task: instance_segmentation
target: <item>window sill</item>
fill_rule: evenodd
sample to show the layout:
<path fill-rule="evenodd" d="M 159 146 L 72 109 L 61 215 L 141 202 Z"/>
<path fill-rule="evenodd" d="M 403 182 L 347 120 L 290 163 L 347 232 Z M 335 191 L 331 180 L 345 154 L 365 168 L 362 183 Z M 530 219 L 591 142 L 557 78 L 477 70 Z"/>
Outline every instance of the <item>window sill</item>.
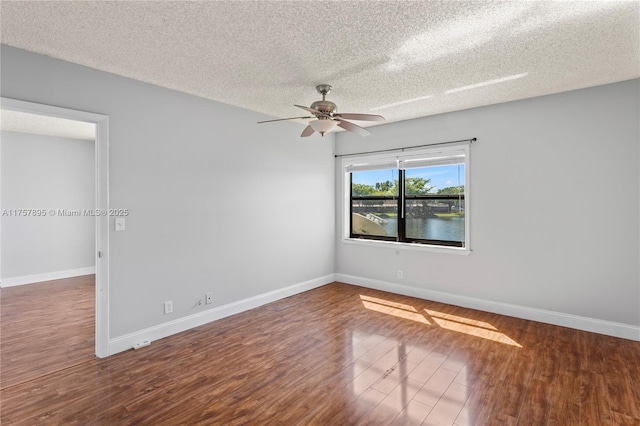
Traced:
<path fill-rule="evenodd" d="M 418 244 L 405 243 L 388 241 L 372 240 L 353 238 L 342 238 L 340 242 L 347 244 L 384 248 L 396 250 L 409 250 L 416 251 L 440 253 L 444 254 L 465 255 L 465 256 L 471 254 L 471 249 L 465 248 Z"/>

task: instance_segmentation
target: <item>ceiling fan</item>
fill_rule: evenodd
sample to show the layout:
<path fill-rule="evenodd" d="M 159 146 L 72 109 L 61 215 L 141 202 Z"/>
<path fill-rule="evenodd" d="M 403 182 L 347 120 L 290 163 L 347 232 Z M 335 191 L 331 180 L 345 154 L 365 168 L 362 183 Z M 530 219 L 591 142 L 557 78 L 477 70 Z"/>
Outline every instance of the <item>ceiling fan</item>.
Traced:
<path fill-rule="evenodd" d="M 307 116 L 270 120 L 258 122 L 258 124 L 263 123 L 288 120 L 314 118 L 302 132 L 301 137 L 307 137 L 318 131 L 323 137 L 325 133 L 331 131 L 336 125 L 346 130 L 365 137 L 371 133 L 367 130 L 345 119 L 364 121 L 385 121 L 384 117 L 380 115 L 353 113 L 338 113 L 336 104 L 325 99 L 327 94 L 331 91 L 332 86 L 325 84 L 321 84 L 316 87 L 317 92 L 322 95 L 322 100 L 312 103 L 310 107 L 298 105 L 293 105 L 310 113 L 313 115 Z"/>

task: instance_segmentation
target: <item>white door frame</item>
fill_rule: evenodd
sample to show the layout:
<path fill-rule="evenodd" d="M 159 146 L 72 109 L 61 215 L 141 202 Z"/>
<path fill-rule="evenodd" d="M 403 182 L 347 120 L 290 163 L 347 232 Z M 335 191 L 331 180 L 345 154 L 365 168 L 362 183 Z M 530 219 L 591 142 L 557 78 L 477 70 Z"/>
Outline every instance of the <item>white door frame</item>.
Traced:
<path fill-rule="evenodd" d="M 108 116 L 104 115 L 41 104 L 8 98 L 0 97 L 0 107 L 3 109 L 93 123 L 96 125 L 95 151 L 95 209 L 108 213 L 109 205 L 109 160 L 108 155 L 109 149 Z M 108 214 L 97 215 L 95 224 L 96 242 L 95 262 L 96 266 L 95 329 L 95 355 L 101 358 L 109 356 L 109 230 L 110 218 Z"/>

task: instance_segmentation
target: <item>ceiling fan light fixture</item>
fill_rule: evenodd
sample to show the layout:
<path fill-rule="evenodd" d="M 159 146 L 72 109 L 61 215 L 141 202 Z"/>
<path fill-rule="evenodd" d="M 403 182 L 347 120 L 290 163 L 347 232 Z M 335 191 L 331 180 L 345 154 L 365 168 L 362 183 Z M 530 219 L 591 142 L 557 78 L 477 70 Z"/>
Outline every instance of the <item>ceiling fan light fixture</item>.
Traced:
<path fill-rule="evenodd" d="M 309 122 L 309 124 L 313 129 L 314 131 L 319 132 L 323 137 L 326 132 L 330 131 L 336 126 L 336 122 L 334 120 L 326 119 L 317 119 Z"/>

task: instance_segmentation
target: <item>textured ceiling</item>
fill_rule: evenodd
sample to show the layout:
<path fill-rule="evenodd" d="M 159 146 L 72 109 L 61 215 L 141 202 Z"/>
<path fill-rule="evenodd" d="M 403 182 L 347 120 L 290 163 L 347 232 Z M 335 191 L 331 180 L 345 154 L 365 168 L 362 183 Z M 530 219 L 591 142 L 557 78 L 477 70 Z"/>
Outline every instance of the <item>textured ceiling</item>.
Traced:
<path fill-rule="evenodd" d="M 80 1 L 18 2 L 1 0 L 0 5 L 1 43 L 278 117 L 304 116 L 293 104 L 308 105 L 320 98 L 313 86 L 324 82 L 334 87 L 328 98 L 336 103 L 340 111 L 383 114 L 389 122 L 582 88 L 640 77 L 640 3 L 636 1 L 617 2 L 609 1 L 544 2 L 532 1 L 370 1 L 312 1 L 120 2 Z"/>
<path fill-rule="evenodd" d="M 21 112 L 3 109 L 0 112 L 0 130 L 61 137 L 91 141 L 95 141 L 96 124 L 72 120 Z"/>

